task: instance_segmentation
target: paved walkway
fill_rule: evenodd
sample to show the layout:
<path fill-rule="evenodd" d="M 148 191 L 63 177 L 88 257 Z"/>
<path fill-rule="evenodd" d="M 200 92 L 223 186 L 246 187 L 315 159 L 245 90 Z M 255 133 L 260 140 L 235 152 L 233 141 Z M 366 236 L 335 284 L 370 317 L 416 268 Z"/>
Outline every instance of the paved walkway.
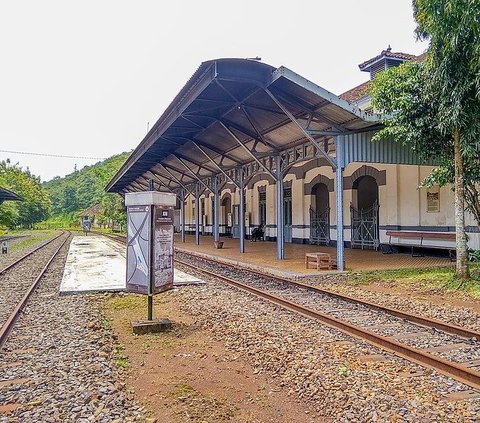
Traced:
<path fill-rule="evenodd" d="M 213 238 L 209 236 L 201 236 L 200 246 L 194 245 L 194 235 L 187 235 L 185 244 L 181 242 L 179 234 L 175 236 L 175 248 L 184 249 L 210 255 L 237 262 L 242 262 L 266 269 L 270 269 L 274 273 L 279 271 L 301 275 L 318 274 L 325 271 L 318 271 L 314 269 L 305 269 L 304 259 L 307 252 L 326 252 L 336 257 L 336 249 L 332 247 L 285 243 L 285 260 L 276 260 L 276 243 L 267 241 L 257 242 L 245 241 L 245 253 L 239 253 L 239 240 L 223 237 L 219 239 L 225 243 L 223 249 L 215 249 L 213 245 Z M 359 271 L 388 270 L 411 268 L 423 268 L 441 266 L 450 266 L 454 264 L 447 258 L 437 257 L 413 257 L 408 253 L 396 254 L 383 254 L 379 251 L 345 248 L 346 270 Z"/>
<path fill-rule="evenodd" d="M 64 294 L 71 293 L 113 291 L 123 291 L 126 287 L 126 252 L 124 246 L 113 240 L 100 236 L 74 236 L 70 245 L 60 289 L 60 293 Z M 175 270 L 174 285 L 180 285 L 192 283 L 203 283 L 199 279 L 180 271 Z"/>

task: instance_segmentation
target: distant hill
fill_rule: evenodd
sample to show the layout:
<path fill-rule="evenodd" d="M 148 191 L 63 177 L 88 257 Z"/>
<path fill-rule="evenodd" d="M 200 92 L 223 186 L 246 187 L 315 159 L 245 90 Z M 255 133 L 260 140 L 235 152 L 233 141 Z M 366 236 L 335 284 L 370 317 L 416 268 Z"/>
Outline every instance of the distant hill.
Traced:
<path fill-rule="evenodd" d="M 91 166 L 87 166 L 64 177 L 56 177 L 49 181 L 43 183 L 42 186 L 49 195 L 52 202 L 52 218 L 69 215 L 72 216 L 96 204 L 108 202 L 108 196 L 112 194 L 105 194 L 104 188 L 113 176 L 128 158 L 131 153 L 125 152 L 106 159 Z"/>

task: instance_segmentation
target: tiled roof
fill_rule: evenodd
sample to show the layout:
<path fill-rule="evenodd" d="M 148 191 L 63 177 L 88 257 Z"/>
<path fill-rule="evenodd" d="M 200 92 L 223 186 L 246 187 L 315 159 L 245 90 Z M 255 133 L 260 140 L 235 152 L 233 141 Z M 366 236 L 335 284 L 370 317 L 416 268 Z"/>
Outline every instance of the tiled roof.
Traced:
<path fill-rule="evenodd" d="M 417 56 L 416 55 L 414 59 L 411 59 L 418 62 L 422 62 L 425 61 L 427 54 L 427 52 L 425 52 L 421 54 Z"/>
<path fill-rule="evenodd" d="M 366 68 L 371 64 L 380 59 L 383 57 L 388 57 L 406 60 L 414 60 L 418 57 L 417 56 L 411 54 L 399 52 L 393 52 L 387 49 L 388 50 L 383 50 L 380 54 L 360 64 L 359 65 L 360 70 L 364 70 Z"/>
<path fill-rule="evenodd" d="M 419 62 L 423 62 L 425 60 L 427 53 L 423 53 L 417 56 L 415 55 L 403 53 L 393 52 L 387 50 L 383 50 L 381 54 L 359 65 L 361 69 L 371 63 L 380 58 L 384 55 L 388 57 L 393 57 L 400 58 L 406 60 L 411 60 Z M 368 88 L 370 81 L 367 81 L 343 93 L 339 97 L 351 103 L 355 102 L 363 98 L 368 96 Z"/>
<path fill-rule="evenodd" d="M 82 214 L 84 216 L 94 216 L 99 214 L 101 210 L 101 206 L 100 204 L 96 204 L 84 210 Z"/>
<path fill-rule="evenodd" d="M 352 103 L 368 95 L 368 89 L 370 81 L 367 81 L 339 95 L 339 97 L 349 102 L 350 103 Z"/>

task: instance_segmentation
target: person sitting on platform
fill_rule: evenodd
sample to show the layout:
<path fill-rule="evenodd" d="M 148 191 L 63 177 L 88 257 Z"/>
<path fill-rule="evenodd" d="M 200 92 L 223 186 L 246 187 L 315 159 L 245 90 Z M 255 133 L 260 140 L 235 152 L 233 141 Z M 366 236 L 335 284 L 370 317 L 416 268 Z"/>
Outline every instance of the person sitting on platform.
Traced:
<path fill-rule="evenodd" d="M 255 242 L 258 240 L 263 240 L 264 238 L 264 234 L 263 225 L 261 225 L 258 227 L 253 229 L 251 237 L 251 241 L 254 242 Z"/>

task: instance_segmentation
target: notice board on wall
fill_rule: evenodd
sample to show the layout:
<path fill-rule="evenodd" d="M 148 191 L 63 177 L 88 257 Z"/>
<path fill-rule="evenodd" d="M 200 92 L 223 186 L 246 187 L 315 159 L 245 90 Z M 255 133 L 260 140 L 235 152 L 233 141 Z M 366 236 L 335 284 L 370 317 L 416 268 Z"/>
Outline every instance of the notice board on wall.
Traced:
<path fill-rule="evenodd" d="M 434 186 L 427 189 L 427 212 L 432 213 L 436 213 L 440 212 L 440 189 L 438 186 Z"/>

